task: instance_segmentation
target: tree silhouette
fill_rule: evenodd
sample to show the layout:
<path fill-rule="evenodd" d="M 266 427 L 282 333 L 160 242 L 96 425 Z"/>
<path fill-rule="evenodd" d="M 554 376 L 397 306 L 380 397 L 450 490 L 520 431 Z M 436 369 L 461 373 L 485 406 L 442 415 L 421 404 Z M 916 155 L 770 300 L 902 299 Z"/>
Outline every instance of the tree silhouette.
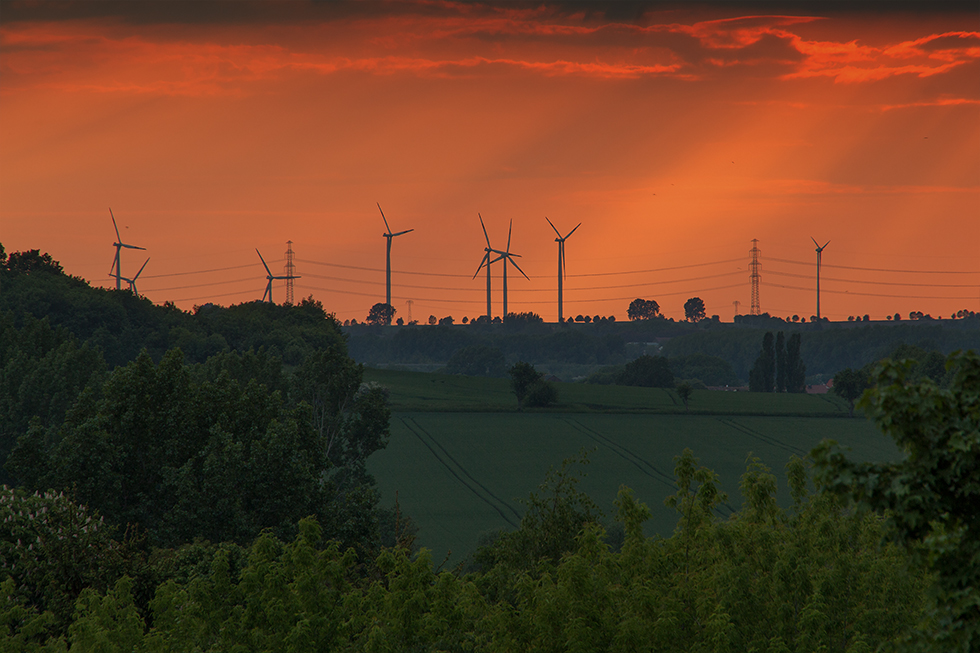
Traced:
<path fill-rule="evenodd" d="M 628 317 L 631 321 L 651 319 L 660 314 L 660 308 L 658 303 L 654 300 L 646 300 L 638 298 L 630 303 L 627 313 Z"/>
<path fill-rule="evenodd" d="M 368 314 L 366 321 L 368 324 L 384 326 L 390 325 L 396 311 L 391 305 L 383 302 L 380 302 L 373 305 Z"/>
<path fill-rule="evenodd" d="M 685 302 L 684 306 L 685 316 L 688 321 L 692 322 L 696 322 L 704 319 L 706 314 L 703 300 L 698 297 L 693 297 Z"/>

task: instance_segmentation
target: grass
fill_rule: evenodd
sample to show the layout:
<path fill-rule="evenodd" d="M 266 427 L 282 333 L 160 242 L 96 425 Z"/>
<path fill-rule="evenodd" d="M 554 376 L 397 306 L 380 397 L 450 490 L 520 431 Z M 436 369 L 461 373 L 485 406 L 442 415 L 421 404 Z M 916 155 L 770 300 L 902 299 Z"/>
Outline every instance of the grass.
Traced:
<path fill-rule="evenodd" d="M 581 487 L 610 515 L 619 485 L 627 485 L 653 510 L 647 533 L 669 535 L 676 524 L 676 515 L 662 504 L 673 491 L 673 458 L 690 447 L 704 466 L 714 469 L 730 499 L 718 515 L 723 518 L 742 504 L 737 485 L 750 452 L 772 468 L 778 480 L 780 502 L 789 503 L 783 468 L 791 455 L 804 455 L 824 438 L 833 438 L 852 448 L 856 460 L 895 459 L 900 452 L 865 419 L 848 419 L 844 402 L 813 395 L 766 395 L 698 391 L 687 413 L 672 392 L 656 389 L 558 384 L 562 405 L 553 409 L 519 412 L 506 380 L 366 369 L 365 378 L 390 387 L 393 413 L 389 446 L 369 459 L 369 470 L 376 476 L 385 504 L 393 505 L 396 493 L 402 510 L 420 526 L 420 544 L 432 550 L 437 563 L 447 557 L 452 565 L 472 553 L 481 535 L 497 529 L 513 529 L 519 522 L 523 499 L 543 481 L 546 471 L 584 448 L 593 450 Z"/>
<path fill-rule="evenodd" d="M 835 396 L 821 395 L 743 393 L 700 390 L 694 392 L 686 410 L 674 391 L 665 389 L 557 382 L 559 405 L 534 412 L 587 413 L 591 412 L 626 413 L 643 413 L 721 415 L 737 414 L 748 415 L 842 416 L 847 414 L 847 405 Z M 517 412 L 517 405 L 508 379 L 460 376 L 367 368 L 364 375 L 365 380 L 379 382 L 391 390 L 391 406 L 394 411 L 421 412 L 438 411 L 461 412 Z"/>

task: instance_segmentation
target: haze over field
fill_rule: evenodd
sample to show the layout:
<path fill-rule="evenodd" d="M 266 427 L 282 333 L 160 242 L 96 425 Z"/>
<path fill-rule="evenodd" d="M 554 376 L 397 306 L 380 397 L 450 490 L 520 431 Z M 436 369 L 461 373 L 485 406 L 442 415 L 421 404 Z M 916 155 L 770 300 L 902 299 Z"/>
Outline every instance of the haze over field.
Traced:
<path fill-rule="evenodd" d="M 363 319 L 371 305 L 384 299 L 384 226 L 375 204 L 380 201 L 393 231 L 415 229 L 392 244 L 393 304 L 401 317 L 443 316 L 475 317 L 485 311 L 485 281 L 471 278 L 483 254 L 482 214 L 495 247 L 505 245 L 508 221 L 514 220 L 512 249 L 531 280 L 510 276 L 509 308 L 556 319 L 556 245 L 545 215 L 564 233 L 583 223 L 566 245 L 565 315 L 624 315 L 631 298 L 657 299 L 666 315 L 682 319 L 684 301 L 695 294 L 725 320 L 749 307 L 748 251 L 755 237 L 762 251 L 761 309 L 782 317 L 815 313 L 813 237 L 824 243 L 821 312 L 832 320 L 918 311 L 938 316 L 980 307 L 980 29 L 975 5 L 916 12 L 827 12 L 816 2 L 741 8 L 733 4 L 681 9 L 639 2 L 591 11 L 592 4 L 408 2 L 353 3 L 2 3 L 0 14 L 0 240 L 8 251 L 40 247 L 62 262 L 68 272 L 108 286 L 114 239 L 108 208 L 115 212 L 124 241 L 145 247 L 150 258 L 138 289 L 155 302 L 234 304 L 261 298 L 266 279 L 254 247 L 278 274 L 288 239 L 297 255 L 296 297 L 312 294 L 341 319 Z M 123 275 L 134 273 L 145 260 L 144 252 L 123 251 Z M 495 279 L 494 312 L 500 314 L 500 280 Z"/>

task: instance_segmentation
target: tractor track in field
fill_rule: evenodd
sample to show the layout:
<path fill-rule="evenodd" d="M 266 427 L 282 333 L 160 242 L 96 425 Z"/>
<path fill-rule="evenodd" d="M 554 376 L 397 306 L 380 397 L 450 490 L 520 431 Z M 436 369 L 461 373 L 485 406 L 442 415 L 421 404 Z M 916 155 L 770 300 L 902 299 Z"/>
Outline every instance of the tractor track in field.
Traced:
<path fill-rule="evenodd" d="M 413 418 L 400 417 L 403 423 L 448 471 L 455 478 L 481 500 L 492 508 L 508 523 L 514 527 L 518 527 L 521 516 L 511 505 L 501 499 L 472 475 L 423 427 Z M 505 513 L 505 510 L 511 512 L 518 521 L 516 522 Z M 442 457 L 436 450 L 433 445 L 442 452 Z M 463 478 L 460 473 L 468 478 L 470 482 Z M 430 442 L 426 442 L 427 437 Z M 447 462 L 447 458 L 452 464 Z"/>
<path fill-rule="evenodd" d="M 766 444 L 777 447 L 796 455 L 805 456 L 807 452 L 797 447 L 785 443 L 779 440 L 766 435 L 732 419 L 718 418 L 718 421 L 725 425 L 735 429 Z"/>
<path fill-rule="evenodd" d="M 571 418 L 566 418 L 565 421 L 578 430 L 598 443 L 606 446 L 622 458 L 636 467 L 644 474 L 663 484 L 672 490 L 677 490 L 675 477 L 666 474 L 651 463 L 628 448 L 614 441 L 610 438 L 591 428 L 586 426 Z M 726 502 L 722 502 L 715 510 L 721 515 L 726 516 L 719 507 L 724 507 L 730 515 L 736 512 L 734 508 Z M 645 465 L 650 471 L 644 469 Z"/>
<path fill-rule="evenodd" d="M 651 463 L 628 448 L 614 441 L 608 437 L 572 418 L 565 418 L 565 422 L 599 444 L 607 447 L 622 458 L 633 465 L 644 474 L 665 485 L 671 489 L 676 489 L 674 478 L 663 472 Z"/>

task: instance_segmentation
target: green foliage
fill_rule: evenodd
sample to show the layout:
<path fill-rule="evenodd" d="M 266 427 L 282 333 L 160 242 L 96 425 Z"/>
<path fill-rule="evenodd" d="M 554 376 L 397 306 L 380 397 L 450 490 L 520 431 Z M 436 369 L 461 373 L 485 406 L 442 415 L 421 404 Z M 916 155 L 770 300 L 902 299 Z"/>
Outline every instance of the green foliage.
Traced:
<path fill-rule="evenodd" d="M 670 388 L 674 386 L 674 376 L 666 357 L 644 355 L 626 364 L 617 381 L 620 385 L 650 387 Z"/>
<path fill-rule="evenodd" d="M 676 377 L 684 379 L 696 379 L 708 386 L 725 386 L 730 385 L 735 386 L 739 385 L 739 381 L 730 363 L 722 358 L 699 353 L 668 358 L 670 368 Z"/>
<path fill-rule="evenodd" d="M 542 379 L 542 374 L 536 371 L 532 365 L 523 361 L 519 361 L 513 365 L 509 371 L 511 379 L 511 386 L 517 399 L 519 411 L 524 405 L 524 403 L 533 385 Z"/>
<path fill-rule="evenodd" d="M 776 364 L 773 334 L 768 332 L 763 336 L 762 348 L 749 375 L 749 388 L 751 392 L 773 392 L 775 385 L 775 374 Z"/>
<path fill-rule="evenodd" d="M 505 375 L 506 371 L 503 354 L 499 349 L 483 345 L 473 345 L 459 349 L 453 353 L 446 365 L 446 373 L 474 376 L 501 377 Z"/>
<path fill-rule="evenodd" d="M 694 390 L 693 386 L 687 381 L 683 381 L 677 385 L 675 389 L 684 406 L 686 411 L 688 408 L 688 404 Z"/>
<path fill-rule="evenodd" d="M 833 393 L 848 402 L 850 415 L 853 416 L 853 412 L 856 400 L 861 397 L 864 391 L 871 386 L 871 380 L 867 371 L 863 369 L 859 370 L 854 370 L 849 368 L 845 368 L 834 375 L 833 380 Z"/>
<path fill-rule="evenodd" d="M 528 514 L 520 529 L 487 546 L 484 571 L 464 576 L 436 570 L 427 551 L 413 558 L 405 548 L 389 549 L 362 563 L 333 544 L 323 545 L 321 529 L 314 520 L 302 520 L 291 543 L 263 533 L 249 548 L 247 564 L 237 568 L 226 549 L 217 551 L 206 570 L 163 582 L 156 590 L 149 619 L 140 612 L 129 578 L 121 578 L 103 592 L 87 590 L 80 595 L 68 639 L 81 650 L 131 651 L 320 650 L 365 651 L 621 651 L 654 650 L 669 653 L 732 651 L 863 651 L 887 648 L 905 635 L 921 615 L 924 580 L 899 547 L 881 544 L 882 521 L 874 515 L 845 512 L 832 494 L 808 494 L 805 461 L 794 458 L 787 467 L 795 506 L 787 513 L 776 506 L 773 474 L 757 460 L 750 459 L 742 484 L 747 504 L 724 523 L 712 514 L 723 499 L 714 476 L 687 451 L 677 459 L 677 493 L 669 502 L 680 510 L 679 530 L 669 539 L 643 537 L 643 525 L 651 511 L 622 486 L 615 503 L 624 535 L 622 548 L 612 552 L 597 521 L 598 510 L 576 487 L 577 477 L 569 460 L 528 501 Z M 11 636 L 3 642 L 29 642 L 37 650 L 65 650 L 65 639 L 45 636 L 45 616 L 7 603 L 0 616 Z"/>
<path fill-rule="evenodd" d="M 169 349 L 180 348 L 189 362 L 202 363 L 210 356 L 230 349 L 242 352 L 262 347 L 277 352 L 289 366 L 299 364 L 305 355 L 317 348 L 344 344 L 339 325 L 332 315 L 327 315 L 320 303 L 308 297 L 293 307 L 256 301 L 225 308 L 211 304 L 198 307 L 192 312 L 180 311 L 171 302 L 158 307 L 147 299 L 134 296 L 131 292 L 93 288 L 83 279 L 64 274 L 60 265 L 48 255 L 33 251 L 11 254 L 0 268 L 3 278 L 3 291 L 0 295 L 0 314 L 7 313 L 18 327 L 30 316 L 36 319 L 48 318 L 51 327 L 67 329 L 81 342 L 101 351 L 110 368 L 134 360 L 144 348 L 154 360 L 159 360 Z"/>
<path fill-rule="evenodd" d="M 0 490 L 0 577 L 7 575 L 12 585 L 5 588 L 7 599 L 39 615 L 50 614 L 42 620 L 51 632 L 63 631 L 72 616 L 76 599 L 87 588 L 104 591 L 125 573 L 134 573 L 140 565 L 140 557 L 132 539 L 125 539 L 121 542 L 113 538 L 114 530 L 98 513 L 74 502 L 61 493 L 48 492 L 31 494 L 2 486 Z"/>
<path fill-rule="evenodd" d="M 543 483 L 522 502 L 526 509 L 517 531 L 503 533 L 490 545 L 478 551 L 473 559 L 485 570 L 500 564 L 511 570 L 530 570 L 542 562 L 558 563 L 564 554 L 574 550 L 576 539 L 586 524 L 598 523 L 602 516 L 602 512 L 589 496 L 577 488 L 584 473 L 578 469 L 589 464 L 588 453 L 584 450 L 576 457 L 563 460 L 559 469 L 550 468 Z"/>
<path fill-rule="evenodd" d="M 798 331 L 791 334 L 787 344 L 785 370 L 786 392 L 793 393 L 806 393 L 806 388 L 805 380 L 806 378 L 806 367 L 801 357 L 802 337 Z"/>
<path fill-rule="evenodd" d="M 244 384 L 232 378 L 226 366 L 254 366 L 278 383 L 279 375 L 269 371 L 271 362 L 259 356 L 228 357 L 203 370 L 204 381 L 196 381 L 179 350 L 170 351 L 157 366 L 145 352 L 134 362 L 111 373 L 97 398 L 81 394 L 61 430 L 62 440 L 48 450 L 34 437 L 22 437 L 11 459 L 12 472 L 39 487 L 73 488 L 80 500 L 97 508 L 115 523 L 142 525 L 156 543 L 172 545 L 202 537 L 215 541 L 247 542 L 265 527 L 287 536 L 301 517 L 316 514 L 334 538 L 374 546 L 377 532 L 376 498 L 364 459 L 387 443 L 389 413 L 383 387 L 361 384 L 361 369 L 335 347 L 310 354 L 296 375 L 293 406 L 253 378 Z"/>
<path fill-rule="evenodd" d="M 946 363 L 952 377 L 948 390 L 939 388 L 931 379 L 908 381 L 911 363 L 885 361 L 875 372 L 875 384 L 860 404 L 886 435 L 892 438 L 907 454 L 901 462 L 890 464 L 853 463 L 835 450 L 833 441 L 822 444 L 814 453 L 821 483 L 867 508 L 885 511 L 889 534 L 934 573 L 929 620 L 923 624 L 916 650 L 974 651 L 980 641 L 980 518 L 977 508 L 980 503 L 980 357 L 974 352 L 952 354 Z"/>
<path fill-rule="evenodd" d="M 46 319 L 38 320 L 29 315 L 24 318 L 22 328 L 14 327 L 12 316 L 0 314 L 0 466 L 5 461 L 20 437 L 27 435 L 29 427 L 33 424 L 41 441 L 56 437 L 57 428 L 81 391 L 86 387 L 95 388 L 101 385 L 106 366 L 99 352 L 85 345 L 80 346 L 77 340 L 64 328 L 52 328 Z M 6 478 L 0 472 L 0 480 Z"/>

